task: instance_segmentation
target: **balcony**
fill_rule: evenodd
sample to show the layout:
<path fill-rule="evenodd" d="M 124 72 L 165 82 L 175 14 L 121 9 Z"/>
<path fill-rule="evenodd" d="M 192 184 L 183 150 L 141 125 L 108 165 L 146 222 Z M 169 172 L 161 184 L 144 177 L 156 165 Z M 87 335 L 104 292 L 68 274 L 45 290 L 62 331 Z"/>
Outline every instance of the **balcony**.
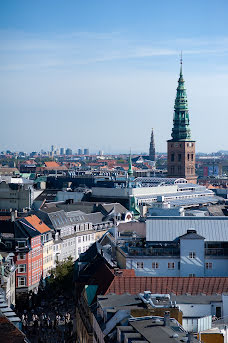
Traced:
<path fill-rule="evenodd" d="M 216 257 L 216 256 L 220 257 L 225 256 L 223 257 L 228 257 L 228 248 L 206 248 L 205 251 L 205 256 Z"/>
<path fill-rule="evenodd" d="M 145 248 L 129 247 L 127 253 L 131 256 L 180 256 L 180 249 L 178 248 Z"/>

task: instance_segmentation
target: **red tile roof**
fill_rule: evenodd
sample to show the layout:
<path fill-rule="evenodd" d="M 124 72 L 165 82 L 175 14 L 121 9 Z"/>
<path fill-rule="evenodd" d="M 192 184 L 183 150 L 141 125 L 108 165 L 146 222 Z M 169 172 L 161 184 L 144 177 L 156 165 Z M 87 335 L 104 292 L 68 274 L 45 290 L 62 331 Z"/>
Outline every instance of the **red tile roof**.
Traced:
<path fill-rule="evenodd" d="M 51 168 L 50 167 L 52 168 L 55 167 L 53 168 L 58 167 L 60 166 L 57 162 L 51 161 L 46 161 L 48 162 L 44 162 L 46 167 L 47 167 Z"/>
<path fill-rule="evenodd" d="M 4 316 L 1 316 L 0 319 L 0 339 L 1 343 L 21 343 L 25 342 L 25 334 L 23 333 Z"/>
<path fill-rule="evenodd" d="M 39 218 L 35 215 L 31 215 L 25 218 L 24 219 L 29 223 L 37 230 L 41 233 L 43 233 L 51 231 L 51 229 Z"/>
<path fill-rule="evenodd" d="M 8 215 L 4 216 L 0 216 L 0 220 L 10 220 L 11 218 L 11 216 L 6 216 Z"/>
<path fill-rule="evenodd" d="M 121 294 L 125 293 L 136 294 L 148 290 L 154 293 L 174 293 L 177 295 L 185 294 L 188 293 L 192 295 L 196 295 L 202 293 L 209 295 L 216 294 L 220 294 L 228 292 L 228 277 L 127 277 L 123 276 L 121 277 L 115 277 L 107 290 L 105 294 L 112 293 Z"/>

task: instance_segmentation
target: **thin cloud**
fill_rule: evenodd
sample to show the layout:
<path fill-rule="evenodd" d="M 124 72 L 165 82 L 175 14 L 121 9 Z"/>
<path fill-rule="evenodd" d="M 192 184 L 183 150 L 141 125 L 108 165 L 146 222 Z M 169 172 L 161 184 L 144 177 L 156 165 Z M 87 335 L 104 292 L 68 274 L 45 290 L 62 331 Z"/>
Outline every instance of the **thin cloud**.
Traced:
<path fill-rule="evenodd" d="M 166 57 L 176 55 L 183 49 L 185 55 L 210 55 L 227 54 L 228 50 L 228 38 L 224 37 L 208 40 L 204 38 L 188 39 L 181 38 L 174 41 L 139 41 L 124 37 L 121 33 L 117 32 L 104 33 L 90 32 L 74 32 L 63 35 L 49 35 L 44 39 L 36 34 L 29 34 L 19 31 L 14 32 L 3 30 L 0 33 L 1 46 L 0 44 L 0 71 L 17 71 L 22 70 L 54 68 L 68 68 L 79 65 L 86 65 L 116 61 L 123 61 L 137 59 L 153 58 L 161 56 Z"/>

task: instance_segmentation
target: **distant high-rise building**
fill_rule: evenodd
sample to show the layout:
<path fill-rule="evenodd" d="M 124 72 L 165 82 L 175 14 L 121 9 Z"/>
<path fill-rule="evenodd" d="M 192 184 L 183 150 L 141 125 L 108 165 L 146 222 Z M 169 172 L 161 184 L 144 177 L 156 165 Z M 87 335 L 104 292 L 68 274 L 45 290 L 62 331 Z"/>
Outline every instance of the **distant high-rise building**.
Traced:
<path fill-rule="evenodd" d="M 104 155 L 104 151 L 103 150 L 99 150 L 98 154 L 99 156 L 103 156 Z"/>
<path fill-rule="evenodd" d="M 66 150 L 66 155 L 72 155 L 73 153 L 72 154 L 72 149 L 68 148 Z"/>
<path fill-rule="evenodd" d="M 84 150 L 84 155 L 89 155 L 89 150 L 90 149 L 86 148 Z"/>
<path fill-rule="evenodd" d="M 60 155 L 65 155 L 65 148 L 60 148 Z"/>
<path fill-rule="evenodd" d="M 188 103 L 187 98 L 182 71 L 182 59 L 181 57 L 180 75 L 179 77 L 177 91 L 174 109 L 175 109 L 174 114 L 172 134 L 171 133 L 172 139 L 167 141 L 168 145 L 168 158 L 167 162 L 168 170 L 168 177 L 186 178 L 189 182 L 195 183 L 197 178 L 195 174 L 195 141 L 191 140 L 191 135 L 189 121 Z"/>
<path fill-rule="evenodd" d="M 155 161 L 155 149 L 154 136 L 153 129 L 152 127 L 151 136 L 150 145 L 149 154 L 149 158 L 151 161 Z"/>
<path fill-rule="evenodd" d="M 53 154 L 55 149 L 54 145 L 51 145 L 51 151 Z"/>
<path fill-rule="evenodd" d="M 80 147 L 78 150 L 78 155 L 82 155 L 82 149 Z"/>

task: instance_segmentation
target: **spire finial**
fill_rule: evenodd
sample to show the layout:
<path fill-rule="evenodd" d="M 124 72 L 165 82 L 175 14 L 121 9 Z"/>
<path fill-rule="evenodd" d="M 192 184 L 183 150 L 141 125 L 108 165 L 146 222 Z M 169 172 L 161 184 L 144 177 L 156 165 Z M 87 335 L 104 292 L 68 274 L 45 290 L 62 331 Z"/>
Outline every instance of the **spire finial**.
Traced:
<path fill-rule="evenodd" d="M 180 58 L 180 76 L 182 76 L 182 69 L 183 59 L 182 55 L 182 51 L 181 49 Z"/>

